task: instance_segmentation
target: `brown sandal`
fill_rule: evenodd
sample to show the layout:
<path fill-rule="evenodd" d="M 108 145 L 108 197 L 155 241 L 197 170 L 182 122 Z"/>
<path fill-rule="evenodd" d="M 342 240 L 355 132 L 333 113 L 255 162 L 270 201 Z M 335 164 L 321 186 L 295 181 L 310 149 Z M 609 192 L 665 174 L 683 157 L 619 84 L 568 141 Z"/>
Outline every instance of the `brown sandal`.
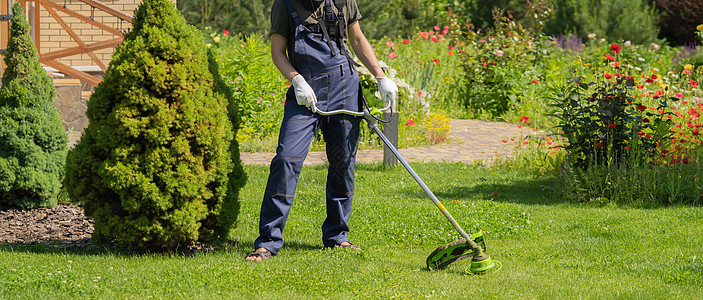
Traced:
<path fill-rule="evenodd" d="M 272 252 L 268 250 L 258 251 L 255 250 L 246 256 L 245 258 L 256 257 L 262 258 L 261 259 L 261 261 L 265 260 L 272 256 Z"/>

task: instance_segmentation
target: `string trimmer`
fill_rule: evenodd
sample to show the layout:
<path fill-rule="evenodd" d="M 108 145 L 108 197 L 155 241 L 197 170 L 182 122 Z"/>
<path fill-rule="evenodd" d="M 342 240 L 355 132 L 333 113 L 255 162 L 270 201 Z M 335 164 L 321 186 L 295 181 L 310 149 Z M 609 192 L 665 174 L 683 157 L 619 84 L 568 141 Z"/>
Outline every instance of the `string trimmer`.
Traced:
<path fill-rule="evenodd" d="M 441 269 L 454 262 L 469 258 L 472 258 L 469 270 L 475 274 L 482 274 L 496 267 L 496 262 L 494 262 L 486 252 L 486 246 L 482 231 L 469 236 L 461 227 L 444 206 L 422 180 L 378 127 L 378 121 L 382 121 L 374 115 L 387 110 L 393 105 L 389 100 L 386 107 L 382 109 L 369 109 L 368 106 L 361 112 L 345 110 L 321 111 L 314 107 L 312 109 L 321 115 L 326 116 L 338 114 L 344 114 L 356 116 L 363 116 L 367 122 L 370 129 L 376 133 L 415 180 L 422 188 L 450 223 L 461 235 L 462 239 L 439 247 L 429 255 L 426 262 L 428 269 L 432 270 Z"/>

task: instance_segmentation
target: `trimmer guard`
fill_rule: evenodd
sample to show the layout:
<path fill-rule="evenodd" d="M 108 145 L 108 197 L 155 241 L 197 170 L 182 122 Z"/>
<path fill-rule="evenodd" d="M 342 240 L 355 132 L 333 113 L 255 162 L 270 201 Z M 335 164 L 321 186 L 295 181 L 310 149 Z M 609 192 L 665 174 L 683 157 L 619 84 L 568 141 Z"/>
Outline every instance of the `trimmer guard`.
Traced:
<path fill-rule="evenodd" d="M 473 257 L 473 251 L 465 239 L 461 239 L 454 242 L 440 246 L 428 256 L 426 263 L 429 270 L 435 270 L 442 269 L 454 262 Z M 484 252 L 486 251 L 486 245 L 482 232 L 475 233 L 471 235 L 472 240 L 481 247 Z"/>

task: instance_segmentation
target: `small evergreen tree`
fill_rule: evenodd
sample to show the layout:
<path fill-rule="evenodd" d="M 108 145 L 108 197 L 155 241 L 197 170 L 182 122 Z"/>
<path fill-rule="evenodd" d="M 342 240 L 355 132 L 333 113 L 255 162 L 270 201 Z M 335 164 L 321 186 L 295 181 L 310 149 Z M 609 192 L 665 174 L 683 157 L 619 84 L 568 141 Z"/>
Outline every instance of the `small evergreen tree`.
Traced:
<path fill-rule="evenodd" d="M 95 238 L 112 237 L 126 243 L 141 246 L 169 246 L 174 244 L 225 238 L 236 220 L 238 209 L 237 192 L 246 180 L 240 164 L 231 120 L 237 117 L 228 114 L 228 92 L 214 80 L 220 77 L 209 63 L 206 47 L 200 33 L 192 26 L 188 25 L 172 3 L 166 0 L 145 0 L 136 10 L 132 28 L 116 51 L 103 82 L 97 87 L 88 104 L 87 116 L 90 122 L 80 142 L 68 155 L 66 185 L 70 198 L 83 203 L 86 213 L 95 219 Z"/>
<path fill-rule="evenodd" d="M 10 35 L 5 55 L 5 62 L 7 66 L 2 78 L 2 86 L 0 90 L 0 203 L 23 208 L 52 207 L 57 204 L 57 198 L 63 178 L 68 138 L 60 119 L 58 111 L 54 105 L 56 94 L 52 81 L 38 62 L 39 54 L 29 35 L 30 27 L 20 3 L 16 1 L 12 9 L 14 15 L 11 20 Z"/>

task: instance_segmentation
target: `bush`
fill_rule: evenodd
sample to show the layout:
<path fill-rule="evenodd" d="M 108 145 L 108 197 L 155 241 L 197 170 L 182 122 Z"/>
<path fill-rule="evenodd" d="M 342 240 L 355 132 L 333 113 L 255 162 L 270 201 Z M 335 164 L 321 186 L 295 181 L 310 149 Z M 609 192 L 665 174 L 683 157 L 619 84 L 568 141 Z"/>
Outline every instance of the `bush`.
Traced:
<path fill-rule="evenodd" d="M 545 33 L 549 35 L 557 35 L 570 33 L 585 37 L 590 34 L 594 34 L 598 37 L 613 41 L 623 41 L 628 40 L 634 43 L 645 44 L 655 42 L 659 31 L 656 23 L 658 16 L 654 8 L 650 6 L 646 0 L 612 0 L 608 1 L 602 0 L 554 0 L 554 12 L 545 27 Z"/>
<path fill-rule="evenodd" d="M 90 122 L 80 142 L 68 155 L 66 185 L 70 198 L 83 204 L 87 215 L 94 217 L 96 239 L 117 238 L 120 242 L 142 246 L 166 247 L 177 244 L 227 238 L 238 213 L 237 194 L 245 179 L 237 158 L 237 146 L 233 141 L 233 120 L 237 124 L 235 104 L 227 99 L 231 94 L 219 79 L 212 59 L 208 60 L 207 48 L 200 33 L 183 19 L 169 0 L 146 0 L 136 10 L 132 29 L 117 49 L 104 80 L 96 89 L 89 103 L 87 113 Z"/>
<path fill-rule="evenodd" d="M 696 27 L 703 22 L 703 2 L 699 0 L 655 0 L 656 6 L 661 12 L 661 16 L 658 21 L 659 26 L 661 29 L 660 38 L 664 38 L 671 43 L 676 45 L 691 44 L 696 44 Z"/>
<path fill-rule="evenodd" d="M 44 71 L 38 61 L 38 54 L 29 34 L 30 26 L 25 18 L 24 9 L 15 1 L 9 42 L 4 56 L 7 67 L 3 75 L 0 91 L 0 202 L 23 208 L 52 207 L 57 204 L 57 198 L 63 178 L 68 138 L 60 120 L 58 111 L 53 104 L 56 93 L 51 80 Z"/>

